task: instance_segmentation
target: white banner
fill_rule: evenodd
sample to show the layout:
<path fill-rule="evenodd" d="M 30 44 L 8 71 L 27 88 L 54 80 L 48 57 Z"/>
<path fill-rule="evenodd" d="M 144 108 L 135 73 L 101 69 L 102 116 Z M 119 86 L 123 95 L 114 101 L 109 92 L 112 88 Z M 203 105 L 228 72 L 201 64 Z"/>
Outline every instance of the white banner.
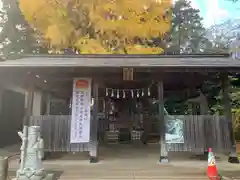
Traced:
<path fill-rule="evenodd" d="M 73 87 L 72 108 L 71 129 L 70 143 L 85 143 L 90 141 L 90 132 L 91 104 L 91 79 L 87 78 L 75 78 L 73 82 Z"/>

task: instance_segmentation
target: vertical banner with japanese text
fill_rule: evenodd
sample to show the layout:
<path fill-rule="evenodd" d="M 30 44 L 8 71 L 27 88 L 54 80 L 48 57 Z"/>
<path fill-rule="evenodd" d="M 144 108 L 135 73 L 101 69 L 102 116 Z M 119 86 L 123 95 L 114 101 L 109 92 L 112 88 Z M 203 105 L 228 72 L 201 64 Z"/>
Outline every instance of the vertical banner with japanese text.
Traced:
<path fill-rule="evenodd" d="M 87 78 L 75 78 L 73 82 L 73 88 L 72 107 L 71 128 L 70 143 L 85 143 L 90 141 L 90 132 L 91 104 L 91 79 Z"/>

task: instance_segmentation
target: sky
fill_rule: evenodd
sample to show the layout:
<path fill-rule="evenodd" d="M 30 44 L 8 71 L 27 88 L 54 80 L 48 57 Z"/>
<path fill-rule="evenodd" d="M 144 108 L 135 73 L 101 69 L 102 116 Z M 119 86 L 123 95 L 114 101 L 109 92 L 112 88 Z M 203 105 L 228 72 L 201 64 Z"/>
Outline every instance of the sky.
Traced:
<path fill-rule="evenodd" d="M 203 21 L 204 26 L 208 27 L 215 24 L 218 24 L 229 19 L 231 19 L 240 18 L 240 8 L 240 1 L 235 3 L 231 2 L 227 0 L 190 0 L 193 7 L 199 9 L 200 11 L 200 13 L 204 20 Z"/>

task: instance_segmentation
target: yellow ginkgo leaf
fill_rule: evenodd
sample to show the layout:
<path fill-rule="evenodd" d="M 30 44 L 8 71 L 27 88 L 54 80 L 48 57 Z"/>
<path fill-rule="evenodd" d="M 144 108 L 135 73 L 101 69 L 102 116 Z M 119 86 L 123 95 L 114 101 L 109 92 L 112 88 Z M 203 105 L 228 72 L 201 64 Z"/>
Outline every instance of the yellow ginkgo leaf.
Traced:
<path fill-rule="evenodd" d="M 22 12 L 29 24 L 36 29 L 36 33 L 42 37 L 41 42 L 48 43 L 50 47 L 57 49 L 70 48 L 77 48 L 81 53 L 90 54 L 88 53 L 98 54 L 121 53 L 138 54 L 158 54 L 163 52 L 163 48 L 149 46 L 149 42 L 155 37 L 164 37 L 166 33 L 170 31 L 171 27 L 171 15 L 170 11 L 172 6 L 172 0 L 163 0 L 159 1 L 155 0 L 78 0 L 80 1 L 72 0 L 19 0 L 19 5 Z M 53 51 L 57 53 L 59 51 Z M 140 43 L 141 45 L 136 45 Z"/>

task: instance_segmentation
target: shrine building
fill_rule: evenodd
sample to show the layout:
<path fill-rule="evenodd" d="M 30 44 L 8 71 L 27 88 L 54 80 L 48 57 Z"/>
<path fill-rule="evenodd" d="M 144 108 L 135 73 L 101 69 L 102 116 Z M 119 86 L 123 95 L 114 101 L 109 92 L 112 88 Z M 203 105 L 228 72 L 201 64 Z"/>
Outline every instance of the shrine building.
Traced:
<path fill-rule="evenodd" d="M 46 55 L 24 56 L 19 59 L 0 61 L 0 94 L 0 110 L 1 114 L 0 118 L 0 147 L 21 143 L 17 133 L 25 125 L 40 125 L 46 152 L 88 152 L 90 163 L 104 161 L 100 156 L 108 156 L 108 154 L 101 154 L 104 147 L 117 147 L 121 148 L 130 147 L 136 152 L 142 148 L 156 147 L 160 153 L 157 159 L 161 162 L 168 162 L 170 152 L 183 152 L 204 153 L 210 146 L 217 152 L 229 152 L 234 144 L 231 127 L 232 119 L 229 92 L 229 81 L 228 76 L 234 73 L 238 73 L 240 69 L 240 61 L 225 54 L 217 55 L 85 55 Z M 220 115 L 211 114 L 208 99 L 208 91 L 204 89 L 206 82 L 216 76 L 223 91 L 224 98 L 223 102 L 224 108 L 224 114 Z"/>

